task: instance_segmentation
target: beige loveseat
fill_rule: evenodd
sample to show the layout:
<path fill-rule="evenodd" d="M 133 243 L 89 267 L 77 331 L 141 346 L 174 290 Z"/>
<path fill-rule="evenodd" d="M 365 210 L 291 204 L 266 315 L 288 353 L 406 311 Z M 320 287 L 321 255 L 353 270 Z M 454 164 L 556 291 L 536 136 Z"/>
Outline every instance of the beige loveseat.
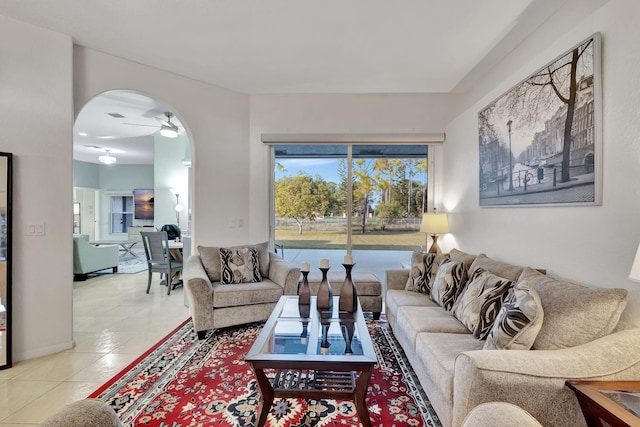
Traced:
<path fill-rule="evenodd" d="M 231 250 L 253 247 L 257 249 L 257 258 L 260 280 L 256 282 L 227 284 L 221 283 L 223 273 L 220 253 L 221 247 L 212 247 L 198 246 L 198 253 L 189 257 L 183 272 L 185 286 L 189 303 L 189 308 L 195 329 L 200 339 L 204 338 L 207 330 L 266 320 L 274 309 L 277 302 L 282 295 L 296 295 L 301 270 L 284 260 L 274 252 L 268 250 L 268 242 L 255 245 L 247 245 L 230 247 Z"/>
<path fill-rule="evenodd" d="M 553 279 L 535 270 L 496 261 L 482 254 L 477 257 L 454 250 L 448 255 L 452 262 L 463 264 L 467 279 L 478 266 L 491 274 L 513 281 L 517 288 L 533 289 L 538 307 L 536 326 L 539 330 L 528 329 L 535 334 L 526 336 L 533 344 L 531 349 L 484 349 L 486 341 L 476 338 L 455 315 L 458 306 L 454 304 L 453 311 L 448 311 L 433 300 L 430 294 L 407 289 L 416 275 L 415 269 L 387 270 L 386 315 L 395 334 L 444 426 L 461 426 L 469 412 L 484 402 L 507 402 L 523 408 L 544 426 L 586 426 L 579 404 L 573 393 L 565 384 L 565 380 L 637 380 L 640 376 L 640 328 L 618 330 L 619 317 L 626 304 L 627 292 L 621 289 L 595 289 Z M 524 336 L 517 335 L 514 343 Z"/>

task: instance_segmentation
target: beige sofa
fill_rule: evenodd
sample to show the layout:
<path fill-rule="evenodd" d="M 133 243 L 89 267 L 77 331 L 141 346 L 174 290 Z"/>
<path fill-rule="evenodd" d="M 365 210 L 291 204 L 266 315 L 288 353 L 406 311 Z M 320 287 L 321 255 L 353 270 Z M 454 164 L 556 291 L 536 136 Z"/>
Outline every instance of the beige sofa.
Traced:
<path fill-rule="evenodd" d="M 194 325 L 200 339 L 204 338 L 207 330 L 253 322 L 267 320 L 281 295 L 296 295 L 301 270 L 284 260 L 274 252 L 268 250 L 268 242 L 255 245 L 235 246 L 227 249 L 239 249 L 249 247 L 255 247 L 258 253 L 257 257 L 261 280 L 256 282 L 229 284 L 221 284 L 222 270 L 220 253 L 221 247 L 212 247 L 198 246 L 198 253 L 190 256 L 183 271 L 183 276 L 189 304 L 189 308 Z"/>
<path fill-rule="evenodd" d="M 387 271 L 385 310 L 390 324 L 444 426 L 461 426 L 469 413 L 477 406 L 486 402 L 506 402 L 519 406 L 545 426 L 586 426 L 579 404 L 573 393 L 565 384 L 566 379 L 613 380 L 640 379 L 640 328 L 616 330 L 621 312 L 626 304 L 626 291 L 617 289 L 595 289 L 552 279 L 537 271 L 496 261 L 484 255 L 474 256 L 455 250 L 450 253 L 451 261 L 463 263 L 468 278 L 477 266 L 514 282 L 534 289 L 544 313 L 532 349 L 484 350 L 485 341 L 476 338 L 458 318 L 432 300 L 431 295 L 405 289 L 410 274 L 416 276 L 410 269 Z"/>

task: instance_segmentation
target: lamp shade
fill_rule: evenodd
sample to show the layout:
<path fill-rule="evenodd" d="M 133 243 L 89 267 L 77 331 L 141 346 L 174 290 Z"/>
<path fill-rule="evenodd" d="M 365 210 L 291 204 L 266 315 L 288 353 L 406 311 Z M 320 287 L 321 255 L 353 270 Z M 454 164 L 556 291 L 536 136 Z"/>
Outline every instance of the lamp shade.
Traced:
<path fill-rule="evenodd" d="M 629 275 L 629 279 L 638 282 L 640 282 L 640 246 L 639 244 Z"/>
<path fill-rule="evenodd" d="M 444 234 L 449 233 L 449 228 L 447 219 L 447 215 L 444 213 L 424 213 L 423 216 L 420 231 L 424 233 L 431 234 Z"/>

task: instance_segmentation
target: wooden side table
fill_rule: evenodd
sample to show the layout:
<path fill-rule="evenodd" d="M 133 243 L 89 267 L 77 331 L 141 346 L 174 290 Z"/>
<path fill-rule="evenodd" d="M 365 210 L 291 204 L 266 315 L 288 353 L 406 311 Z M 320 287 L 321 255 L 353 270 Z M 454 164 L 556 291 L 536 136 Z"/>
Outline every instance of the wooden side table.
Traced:
<path fill-rule="evenodd" d="M 640 381 L 567 381 L 566 385 L 573 390 L 577 397 L 588 426 L 593 427 L 601 427 L 609 425 L 613 427 L 624 426 L 640 426 Z"/>

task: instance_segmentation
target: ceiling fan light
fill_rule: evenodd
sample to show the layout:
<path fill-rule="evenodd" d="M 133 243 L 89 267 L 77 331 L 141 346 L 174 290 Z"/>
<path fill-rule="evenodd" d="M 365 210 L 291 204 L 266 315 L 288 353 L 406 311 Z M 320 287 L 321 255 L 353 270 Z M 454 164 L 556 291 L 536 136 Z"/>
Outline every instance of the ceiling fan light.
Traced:
<path fill-rule="evenodd" d="M 110 151 L 109 149 L 105 149 L 106 154 L 104 155 L 99 156 L 98 159 L 101 163 L 107 164 L 111 164 L 116 163 L 117 159 L 113 156 L 110 155 Z"/>
<path fill-rule="evenodd" d="M 107 164 L 111 164 L 116 163 L 117 160 L 116 157 L 112 156 L 107 152 L 107 153 L 108 154 L 99 156 L 98 159 L 101 163 Z"/>
<path fill-rule="evenodd" d="M 178 131 L 176 127 L 171 127 L 163 124 L 160 129 L 160 135 L 161 135 L 168 138 L 176 138 L 178 135 Z"/>

